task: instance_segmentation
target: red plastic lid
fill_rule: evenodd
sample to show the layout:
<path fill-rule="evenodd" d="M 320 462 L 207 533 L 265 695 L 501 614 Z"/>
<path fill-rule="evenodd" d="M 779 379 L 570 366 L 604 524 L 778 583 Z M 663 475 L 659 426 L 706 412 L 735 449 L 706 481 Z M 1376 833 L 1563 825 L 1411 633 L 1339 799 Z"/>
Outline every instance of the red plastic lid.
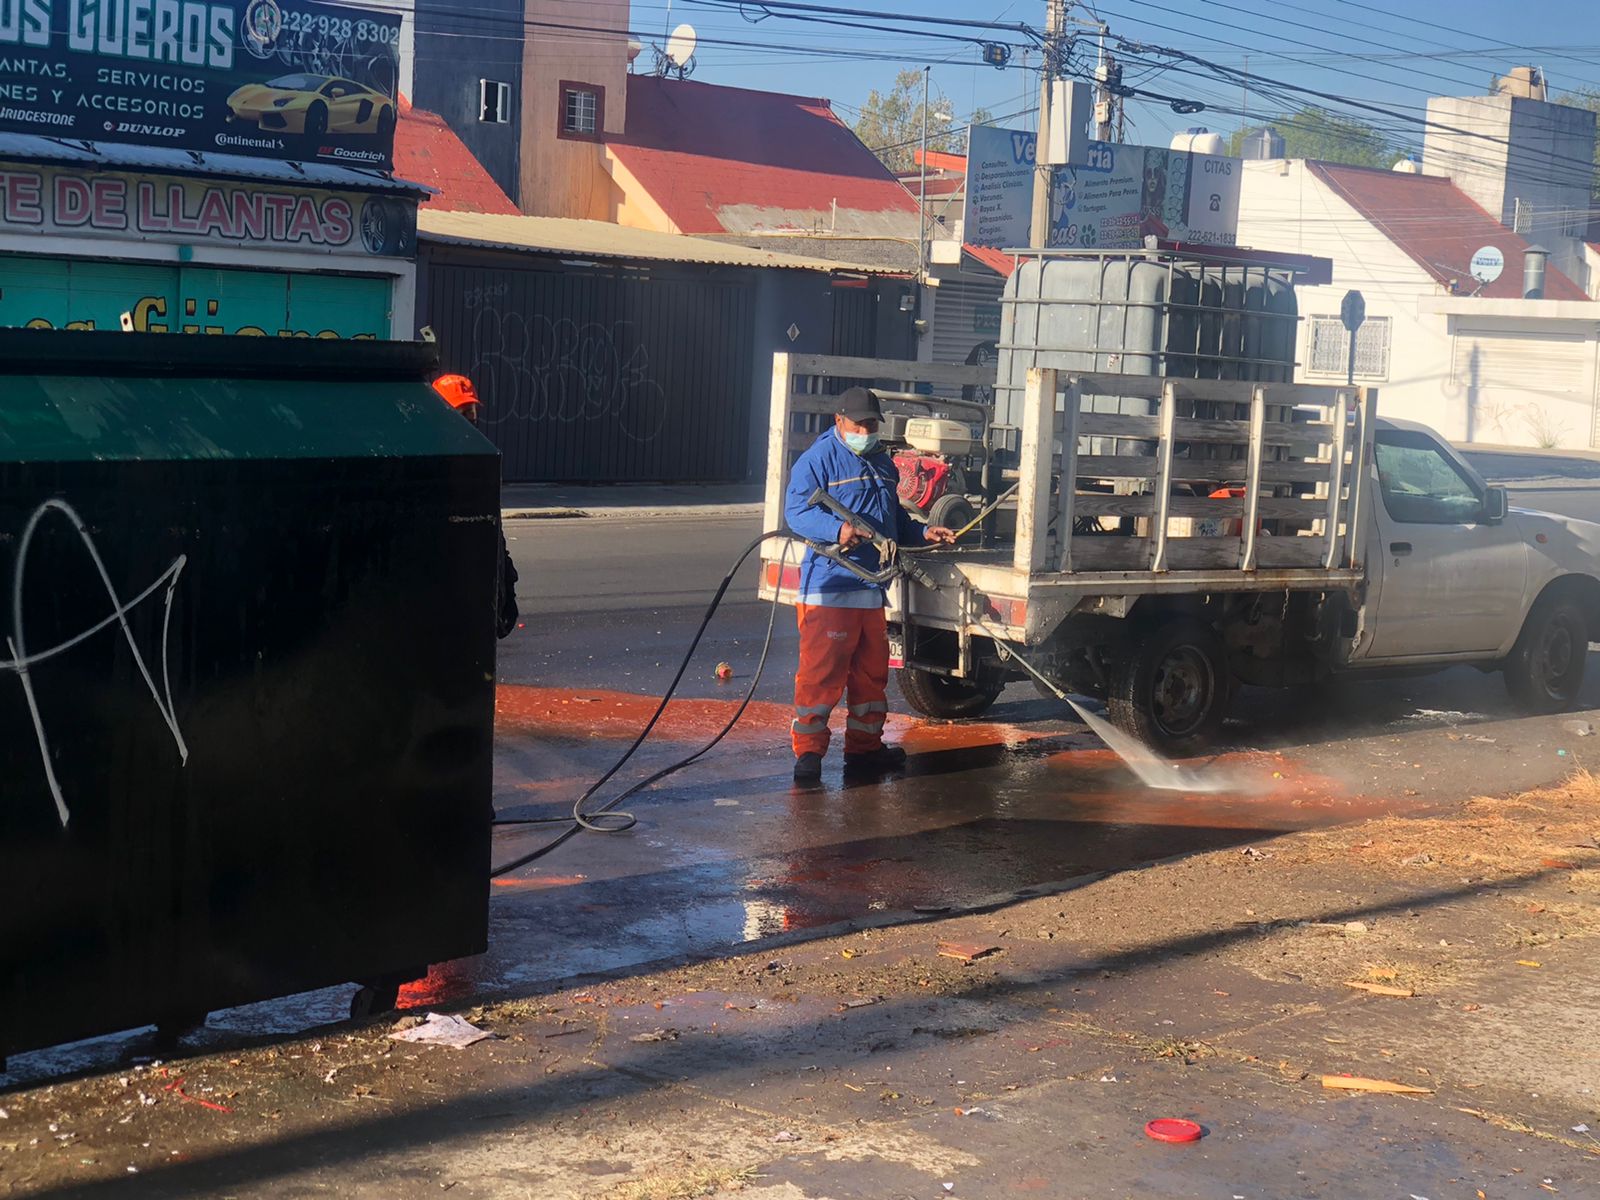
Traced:
<path fill-rule="evenodd" d="M 1170 1143 L 1184 1143 L 1198 1141 L 1203 1135 L 1202 1127 L 1195 1122 L 1183 1119 L 1160 1118 L 1149 1121 L 1145 1127 L 1145 1134 L 1154 1140 Z"/>

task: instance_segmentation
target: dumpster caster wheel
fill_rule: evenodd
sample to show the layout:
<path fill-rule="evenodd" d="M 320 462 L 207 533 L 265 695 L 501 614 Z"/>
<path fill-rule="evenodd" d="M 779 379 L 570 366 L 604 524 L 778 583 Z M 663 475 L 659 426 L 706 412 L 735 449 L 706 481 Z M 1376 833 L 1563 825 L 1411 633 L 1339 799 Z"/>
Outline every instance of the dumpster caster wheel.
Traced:
<path fill-rule="evenodd" d="M 352 998 L 350 1006 L 350 1017 L 355 1020 L 362 1020 L 394 1010 L 397 1003 L 399 983 L 379 983 L 362 985 Z"/>
<path fill-rule="evenodd" d="M 158 1049 L 170 1050 L 176 1047 L 184 1036 L 204 1026 L 207 1014 L 201 1014 L 172 1018 L 157 1023 L 153 1041 Z"/>
<path fill-rule="evenodd" d="M 362 985 L 351 999 L 350 1014 L 352 1020 L 363 1020 L 394 1010 L 397 1003 L 400 981 L 379 981 Z"/>

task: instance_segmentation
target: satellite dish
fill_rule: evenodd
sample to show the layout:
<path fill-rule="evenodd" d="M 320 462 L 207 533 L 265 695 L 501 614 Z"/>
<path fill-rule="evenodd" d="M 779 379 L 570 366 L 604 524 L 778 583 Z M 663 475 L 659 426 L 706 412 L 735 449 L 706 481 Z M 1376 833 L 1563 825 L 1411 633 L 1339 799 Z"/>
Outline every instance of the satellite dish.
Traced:
<path fill-rule="evenodd" d="M 1473 278 L 1483 285 L 1491 284 L 1502 275 L 1505 264 L 1505 255 L 1499 248 L 1492 246 L 1483 246 L 1474 253 L 1470 262 L 1470 270 Z"/>
<path fill-rule="evenodd" d="M 693 26 L 687 23 L 682 23 L 673 30 L 668 40 L 666 52 L 668 60 L 679 69 L 686 67 L 693 55 L 697 45 L 697 35 Z"/>

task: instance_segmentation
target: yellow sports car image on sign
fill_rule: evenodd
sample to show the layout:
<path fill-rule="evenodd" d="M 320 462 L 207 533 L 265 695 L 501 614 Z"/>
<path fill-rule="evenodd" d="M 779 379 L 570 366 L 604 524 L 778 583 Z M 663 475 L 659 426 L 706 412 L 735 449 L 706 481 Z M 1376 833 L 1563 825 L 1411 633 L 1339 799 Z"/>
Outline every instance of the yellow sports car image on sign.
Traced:
<path fill-rule="evenodd" d="M 230 120 L 256 122 L 262 130 L 318 137 L 327 134 L 372 134 L 385 138 L 392 136 L 396 121 L 395 104 L 389 97 L 348 79 L 310 74 L 290 74 L 259 84 L 248 84 L 236 90 L 229 98 Z"/>

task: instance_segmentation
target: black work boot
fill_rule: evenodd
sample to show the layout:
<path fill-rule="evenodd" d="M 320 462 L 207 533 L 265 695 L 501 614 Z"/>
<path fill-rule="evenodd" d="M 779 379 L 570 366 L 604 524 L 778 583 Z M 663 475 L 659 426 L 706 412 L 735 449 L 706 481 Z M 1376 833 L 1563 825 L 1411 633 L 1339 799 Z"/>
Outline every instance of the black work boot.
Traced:
<path fill-rule="evenodd" d="M 887 773 L 903 768 L 907 759 L 906 751 L 901 747 L 893 745 L 883 745 L 872 751 L 852 754 L 848 753 L 844 756 L 844 768 L 847 773 L 858 775 Z"/>
<path fill-rule="evenodd" d="M 814 752 L 807 752 L 796 757 L 793 776 L 795 783 L 815 783 L 821 779 L 823 756 Z"/>

